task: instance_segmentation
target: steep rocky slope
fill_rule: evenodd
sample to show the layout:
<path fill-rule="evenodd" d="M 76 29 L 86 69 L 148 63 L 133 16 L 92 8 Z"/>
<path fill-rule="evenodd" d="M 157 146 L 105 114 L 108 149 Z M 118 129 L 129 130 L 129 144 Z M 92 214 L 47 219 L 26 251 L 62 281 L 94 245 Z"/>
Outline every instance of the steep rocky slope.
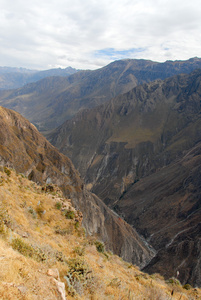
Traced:
<path fill-rule="evenodd" d="M 201 139 L 200 132 L 201 121 L 200 117 L 201 75 L 201 70 L 197 70 L 189 75 L 181 75 L 173 77 L 164 81 L 157 81 L 137 87 L 125 94 L 113 99 L 107 104 L 103 105 L 92 110 L 87 110 L 78 114 L 71 120 L 67 121 L 47 137 L 62 153 L 68 154 L 71 159 L 93 191 L 108 203 L 111 204 L 121 197 L 128 187 L 143 177 L 155 172 L 159 168 L 165 166 L 171 163 L 185 151 L 194 146 Z"/>
<path fill-rule="evenodd" d="M 200 152 L 201 130 L 201 70 L 197 70 L 188 75 L 180 75 L 161 81 L 157 81 L 137 87 L 128 93 L 115 98 L 107 104 L 81 113 L 71 120 L 66 122 L 53 133 L 50 137 L 51 142 L 70 157 L 83 176 L 90 189 L 103 199 L 105 203 L 122 215 L 128 223 L 132 225 L 159 251 L 146 270 L 153 271 L 159 271 L 167 277 L 180 270 L 180 280 L 201 285 L 200 268 L 200 209 Z"/>
<path fill-rule="evenodd" d="M 74 209 L 70 200 L 63 197 L 60 189 L 56 185 L 41 186 L 29 180 L 25 176 L 7 168 L 0 167 L 0 287 L 0 300 L 41 300 L 48 299 L 52 300 L 89 299 L 132 299 L 141 300 L 145 299 L 154 300 L 159 299 L 190 300 L 201 299 L 201 290 L 187 285 L 182 286 L 177 278 L 170 278 L 165 282 L 162 276 L 155 274 L 150 276 L 140 271 L 137 267 L 127 263 L 115 255 L 105 251 L 104 245 L 94 238 L 85 236 L 81 223 L 81 214 Z"/>
<path fill-rule="evenodd" d="M 28 178 L 36 182 L 43 183 L 53 183 L 58 185 L 63 191 L 66 197 L 70 198 L 77 208 L 82 210 L 84 216 L 83 221 L 84 226 L 89 234 L 95 234 L 106 243 L 107 248 L 120 255 L 127 260 L 137 264 L 142 267 L 148 262 L 153 255 L 152 251 L 146 246 L 133 228 L 123 221 L 109 209 L 106 206 L 99 198 L 87 191 L 78 173 L 75 169 L 71 162 L 67 157 L 63 155 L 46 140 L 37 130 L 32 124 L 17 113 L 13 111 L 0 107 L 0 165 L 7 166 L 14 168 L 18 172 L 25 174 Z"/>
<path fill-rule="evenodd" d="M 147 239 L 158 251 L 157 255 L 144 270 L 151 272 L 158 272 L 162 274 L 167 278 L 179 271 L 179 278 L 181 282 L 186 282 L 196 285 L 201 286 L 200 266 L 201 262 L 200 258 L 201 248 L 200 241 L 201 215 L 200 211 L 201 207 L 201 143 L 198 143 L 180 159 L 173 163 L 140 180 L 131 187 L 116 204 L 116 210 L 124 215 L 125 220 L 134 226 L 140 233 L 144 235 Z"/>
<path fill-rule="evenodd" d="M 30 84 L 20 89 L 9 91 L 1 92 L 0 97 L 0 104 L 8 108 L 14 109 L 34 123 L 40 131 L 44 131 L 55 128 L 60 125 L 66 120 L 71 118 L 79 111 L 85 108 L 91 108 L 101 104 L 120 94 L 124 93 L 130 90 L 134 87 L 144 82 L 149 82 L 158 79 L 163 79 L 176 74 L 183 73 L 188 73 L 197 68 L 201 67 L 201 59 L 196 58 L 185 61 L 168 61 L 164 63 L 160 63 L 144 60 L 126 60 L 116 61 L 100 69 L 92 71 L 82 71 L 65 78 L 55 77 L 57 78 L 47 78 L 36 83 Z"/>

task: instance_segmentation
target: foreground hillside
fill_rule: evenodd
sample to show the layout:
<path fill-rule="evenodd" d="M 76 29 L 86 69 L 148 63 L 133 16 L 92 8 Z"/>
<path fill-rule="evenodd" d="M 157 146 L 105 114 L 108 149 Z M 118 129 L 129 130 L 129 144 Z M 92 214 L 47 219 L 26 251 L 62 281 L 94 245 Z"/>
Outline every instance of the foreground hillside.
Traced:
<path fill-rule="evenodd" d="M 83 224 L 87 233 L 91 235 L 97 235 L 106 245 L 106 247 L 122 257 L 126 260 L 134 263 L 143 268 L 154 255 L 153 249 L 149 248 L 143 240 L 132 227 L 125 222 L 116 214 L 107 207 L 98 197 L 86 190 L 85 186 L 78 173 L 75 169 L 71 161 L 67 157 L 62 154 L 45 139 L 30 122 L 14 111 L 0 107 L 0 165 L 12 167 L 18 172 L 22 173 L 32 180 L 42 184 L 46 183 L 48 184 L 52 183 L 56 184 L 60 187 L 67 198 L 71 198 L 73 203 L 77 209 L 81 210 L 83 214 Z"/>
<path fill-rule="evenodd" d="M 106 102 L 119 94 L 125 93 L 140 84 L 158 79 L 164 79 L 171 76 L 182 73 L 189 73 L 194 70 L 201 67 L 201 59 L 197 58 L 193 58 L 186 61 L 168 61 L 164 63 L 160 63 L 147 60 L 132 60 L 132 59 L 116 61 L 102 68 L 92 71 L 81 71 L 67 77 L 54 77 L 46 78 L 35 83 L 29 84 L 21 88 L 0 93 L 0 104 L 5 107 L 13 109 L 21 114 L 35 124 L 40 131 L 46 131 L 55 128 L 60 125 L 65 121 L 72 118 L 77 112 L 85 108 L 91 108 Z"/>
<path fill-rule="evenodd" d="M 25 176 L 5 167 L 0 167 L 0 174 L 0 282 L 0 298 L 4 300 L 19 299 L 30 300 L 35 299 L 40 300 L 47 299 L 51 300 L 56 299 L 137 299 L 164 300 L 173 299 L 184 300 L 201 298 L 201 291 L 188 285 L 182 287 L 177 279 L 173 278 L 166 281 L 158 274 L 150 276 L 139 271 L 137 267 L 127 263 L 110 252 L 106 252 L 103 244 L 94 237 L 86 237 L 82 225 L 82 213 L 74 209 L 70 199 L 64 198 L 60 189 L 55 184 L 40 186 L 24 177 Z"/>

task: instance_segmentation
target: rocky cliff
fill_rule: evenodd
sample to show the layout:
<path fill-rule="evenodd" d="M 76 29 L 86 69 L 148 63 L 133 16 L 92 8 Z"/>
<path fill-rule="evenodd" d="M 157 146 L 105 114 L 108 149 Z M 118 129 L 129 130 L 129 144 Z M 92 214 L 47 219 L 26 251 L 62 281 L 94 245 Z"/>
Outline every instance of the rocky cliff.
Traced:
<path fill-rule="evenodd" d="M 179 75 L 163 81 L 157 81 L 137 87 L 129 92 L 111 100 L 109 103 L 98 107 L 92 110 L 87 110 L 77 114 L 75 118 L 66 122 L 51 134 L 47 138 L 63 153 L 68 154 L 90 188 L 104 200 L 107 204 L 111 204 L 120 198 L 129 187 L 141 178 L 154 172 L 158 169 L 171 163 L 185 151 L 194 146 L 200 139 L 201 126 L 200 113 L 201 77 L 201 71 L 198 70 L 189 75 Z"/>
<path fill-rule="evenodd" d="M 132 186 L 122 197 L 116 204 L 116 209 L 119 214 L 123 214 L 125 220 L 136 228 L 158 252 L 156 256 L 144 270 L 152 273 L 159 272 L 168 278 L 179 271 L 179 280 L 182 282 L 187 282 L 191 284 L 201 286 L 200 265 L 200 230 L 201 224 L 200 219 L 201 197 L 201 172 L 200 168 L 201 162 L 201 144 L 199 143 L 185 153 L 182 158 L 178 159 L 173 163 L 156 171 L 155 173 L 143 178 Z"/>
<path fill-rule="evenodd" d="M 138 235 L 135 230 L 109 209 L 104 204 L 99 198 L 87 191 L 78 173 L 69 159 L 52 146 L 37 130 L 32 124 L 17 113 L 13 111 L 0 107 L 0 161 L 1 165 L 13 168 L 18 172 L 25 174 L 28 178 L 36 182 L 49 184 L 52 183 L 57 184 L 63 191 L 65 196 L 71 199 L 75 206 L 83 212 L 84 217 L 83 222 L 88 234 L 92 234 L 104 241 L 108 249 L 130 261 L 144 267 L 153 255 L 153 251 L 148 248 Z"/>

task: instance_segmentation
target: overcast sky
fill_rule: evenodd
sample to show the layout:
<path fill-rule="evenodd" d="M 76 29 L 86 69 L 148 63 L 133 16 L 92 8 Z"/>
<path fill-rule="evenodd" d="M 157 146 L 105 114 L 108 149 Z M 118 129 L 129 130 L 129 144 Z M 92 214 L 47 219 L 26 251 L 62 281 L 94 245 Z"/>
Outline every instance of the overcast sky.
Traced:
<path fill-rule="evenodd" d="M 140 58 L 158 61 L 174 60 L 179 59 L 184 60 L 196 56 L 201 57 L 201 4 L 199 0 L 83 0 L 0 0 L 0 66 L 24 67 L 34 69 L 46 69 L 71 66 L 78 69 L 94 69 L 99 68 L 117 59 L 132 58 Z"/>

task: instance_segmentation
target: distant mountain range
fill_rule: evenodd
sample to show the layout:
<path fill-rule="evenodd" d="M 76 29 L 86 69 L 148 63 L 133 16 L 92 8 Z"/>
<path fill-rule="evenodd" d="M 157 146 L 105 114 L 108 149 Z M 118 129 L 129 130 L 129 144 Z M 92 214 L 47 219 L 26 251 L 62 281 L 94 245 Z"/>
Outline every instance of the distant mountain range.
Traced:
<path fill-rule="evenodd" d="M 65 120 L 70 119 L 78 112 L 86 108 L 92 108 L 106 102 L 120 94 L 126 93 L 134 87 L 145 82 L 149 82 L 158 79 L 164 79 L 171 76 L 182 73 L 188 73 L 197 68 L 201 68 L 201 59 L 197 58 L 193 58 L 186 61 L 168 61 L 164 63 L 159 63 L 146 60 L 124 60 L 116 61 L 100 69 L 92 71 L 81 71 L 66 77 L 49 77 L 15 90 L 7 91 L 1 91 L 0 96 L 0 104 L 6 107 L 17 111 L 36 125 L 40 131 L 47 131 L 55 128 L 62 124 Z"/>
<path fill-rule="evenodd" d="M 19 88 L 29 83 L 38 81 L 39 80 L 47 77 L 56 76 L 68 76 L 73 74 L 77 72 L 77 70 L 73 68 L 69 67 L 62 69 L 60 68 L 47 70 L 43 71 L 31 70 L 23 68 L 2 67 L 0 67 L 0 90 L 10 89 L 14 89 Z"/>

